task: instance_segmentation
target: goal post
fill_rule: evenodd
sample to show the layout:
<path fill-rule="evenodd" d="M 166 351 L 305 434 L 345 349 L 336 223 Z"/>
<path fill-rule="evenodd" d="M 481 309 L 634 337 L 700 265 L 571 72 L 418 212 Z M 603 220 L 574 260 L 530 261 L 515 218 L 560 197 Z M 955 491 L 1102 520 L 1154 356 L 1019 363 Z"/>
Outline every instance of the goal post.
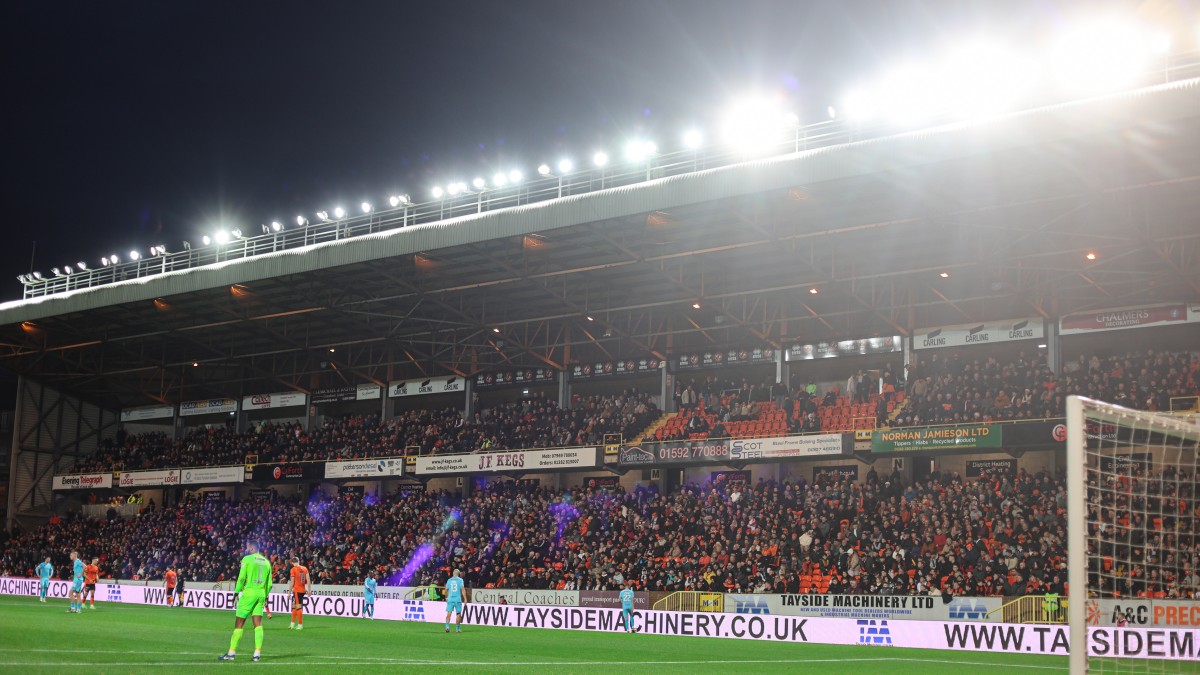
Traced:
<path fill-rule="evenodd" d="M 1200 654 L 1200 630 L 1189 621 L 1171 621 L 1168 617 L 1200 614 L 1200 488 L 1197 478 L 1200 425 L 1195 417 L 1134 410 L 1077 396 L 1069 396 L 1066 409 L 1067 598 L 1070 645 L 1069 667 L 1071 675 L 1090 673 L 1194 673 Z"/>

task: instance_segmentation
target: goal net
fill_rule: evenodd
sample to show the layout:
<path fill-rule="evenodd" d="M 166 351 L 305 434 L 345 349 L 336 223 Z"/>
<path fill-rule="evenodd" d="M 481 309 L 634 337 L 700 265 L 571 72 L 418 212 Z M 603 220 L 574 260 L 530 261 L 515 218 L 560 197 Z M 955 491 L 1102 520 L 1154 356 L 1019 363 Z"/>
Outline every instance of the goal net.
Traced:
<path fill-rule="evenodd" d="M 1200 673 L 1200 490 L 1197 484 L 1197 446 L 1200 441 L 1200 426 L 1195 418 L 1132 410 L 1072 395 L 1067 408 L 1068 616 L 1071 642 L 1070 673 Z"/>

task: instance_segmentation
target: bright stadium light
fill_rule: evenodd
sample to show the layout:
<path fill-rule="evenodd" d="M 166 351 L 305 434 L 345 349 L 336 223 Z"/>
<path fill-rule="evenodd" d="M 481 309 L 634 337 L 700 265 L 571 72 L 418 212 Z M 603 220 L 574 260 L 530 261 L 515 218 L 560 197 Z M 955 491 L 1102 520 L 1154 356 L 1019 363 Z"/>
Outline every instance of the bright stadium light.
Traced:
<path fill-rule="evenodd" d="M 341 219 L 345 217 L 346 213 L 345 209 L 340 206 L 334 208 L 333 214 L 336 219 Z"/>
<path fill-rule="evenodd" d="M 52 273 L 55 277 L 59 277 L 63 276 L 62 270 L 58 267 L 54 267 L 51 271 Z"/>
<path fill-rule="evenodd" d="M 276 232 L 282 231 L 283 227 L 281 223 L 277 221 L 272 221 L 270 225 L 272 230 Z"/>
<path fill-rule="evenodd" d="M 302 215 L 297 215 L 296 220 L 297 225 L 302 227 L 308 224 L 308 221 L 306 217 Z"/>
<path fill-rule="evenodd" d="M 1163 32 L 1157 32 L 1151 38 L 1151 47 L 1153 52 L 1161 56 L 1165 56 L 1170 51 L 1172 42 L 1170 34 Z"/>
<path fill-rule="evenodd" d="M 564 158 L 558 162 L 557 167 L 559 172 L 563 174 L 568 174 L 574 169 L 574 165 L 571 159 Z"/>
<path fill-rule="evenodd" d="M 462 190 L 461 183 L 455 182 L 447 185 L 447 193 L 451 196 L 455 196 L 459 194 Z"/>
<path fill-rule="evenodd" d="M 547 164 L 544 163 L 539 166 L 537 170 L 539 174 L 543 176 L 547 176 L 551 174 L 551 167 Z"/>
<path fill-rule="evenodd" d="M 486 182 L 484 178 L 480 177 L 475 177 L 472 182 L 473 187 L 477 190 L 481 190 L 485 188 Z"/>
<path fill-rule="evenodd" d="M 657 147 L 655 143 L 651 141 L 635 140 L 628 143 L 625 148 L 625 155 L 628 160 L 632 162 L 642 162 L 647 160 L 657 152 Z"/>
<path fill-rule="evenodd" d="M 523 174 L 519 169 L 514 169 L 509 171 L 508 176 L 508 182 L 514 185 L 520 183 L 523 179 Z"/>
<path fill-rule="evenodd" d="M 34 279 L 39 280 L 39 281 L 43 280 L 43 275 L 39 272 L 41 271 L 34 271 L 32 274 Z"/>
<path fill-rule="evenodd" d="M 230 231 L 231 238 L 243 238 L 243 233 L 239 228 L 235 228 Z"/>
<path fill-rule="evenodd" d="M 223 230 L 218 230 L 213 236 L 213 240 L 218 244 L 224 244 L 228 242 L 230 237 L 229 233 Z"/>
<path fill-rule="evenodd" d="M 1037 67 L 1032 60 L 991 41 L 977 39 L 958 44 L 949 51 L 943 61 L 945 65 L 937 76 L 937 88 L 945 111 L 957 119 L 976 119 L 1011 111 L 1024 98 L 1037 78 Z"/>
<path fill-rule="evenodd" d="M 888 123 L 900 127 L 911 127 L 927 122 L 932 115 L 942 107 L 939 98 L 944 95 L 945 90 L 936 73 L 926 66 L 911 62 L 902 64 L 893 68 L 885 74 L 877 89 L 878 101 Z"/>
<path fill-rule="evenodd" d="M 827 114 L 830 119 L 836 119 L 837 115 L 837 110 L 831 105 L 827 107 Z"/>
<path fill-rule="evenodd" d="M 1143 30 L 1131 21 L 1109 16 L 1083 22 L 1061 38 L 1052 53 L 1052 64 L 1060 84 L 1073 90 L 1090 93 L 1116 90 L 1133 84 L 1146 69 L 1152 46 Z"/>
<path fill-rule="evenodd" d="M 319 211 L 315 214 L 319 219 L 326 222 L 330 220 L 328 211 Z"/>
<path fill-rule="evenodd" d="M 506 185 L 508 181 L 506 174 L 502 172 L 498 172 L 493 177 L 492 182 L 495 187 L 502 187 Z"/>
<path fill-rule="evenodd" d="M 739 150 L 746 152 L 761 151 L 781 142 L 787 138 L 786 133 L 794 124 L 790 115 L 784 111 L 775 103 L 761 96 L 752 96 L 737 102 L 724 116 L 722 128 L 724 140 Z"/>
<path fill-rule="evenodd" d="M 207 235 L 203 235 L 201 239 L 202 245 L 207 246 L 209 246 L 212 242 L 212 238 Z"/>
<path fill-rule="evenodd" d="M 697 129 L 690 129 L 685 131 L 682 137 L 683 144 L 688 149 L 695 150 L 701 147 L 703 143 L 703 134 Z"/>
<path fill-rule="evenodd" d="M 135 250 L 131 250 L 129 254 L 129 260 L 134 261 L 140 260 L 141 256 L 139 252 Z"/>
<path fill-rule="evenodd" d="M 604 151 L 599 151 L 594 154 L 592 159 L 593 163 L 596 167 L 604 167 L 608 162 L 608 156 Z"/>
<path fill-rule="evenodd" d="M 444 195 L 444 191 L 442 187 L 436 186 L 430 191 L 434 199 L 442 199 Z"/>
<path fill-rule="evenodd" d="M 64 274 L 69 275 L 73 274 L 74 273 L 74 269 L 69 265 L 65 266 L 64 267 Z"/>
<path fill-rule="evenodd" d="M 77 262 L 77 268 L 82 271 L 84 271 L 88 270 L 88 266 L 85 261 L 81 261 Z"/>
<path fill-rule="evenodd" d="M 394 208 L 398 207 L 401 204 L 399 196 L 394 195 L 389 198 L 389 204 Z"/>
<path fill-rule="evenodd" d="M 372 210 L 372 205 L 366 201 L 362 202 L 360 207 L 363 213 L 370 213 Z"/>

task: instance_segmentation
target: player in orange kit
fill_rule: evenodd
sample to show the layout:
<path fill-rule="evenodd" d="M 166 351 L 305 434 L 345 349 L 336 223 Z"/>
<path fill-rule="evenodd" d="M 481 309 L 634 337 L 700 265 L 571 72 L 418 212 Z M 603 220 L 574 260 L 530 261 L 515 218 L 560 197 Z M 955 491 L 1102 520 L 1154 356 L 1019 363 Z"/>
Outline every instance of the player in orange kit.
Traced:
<path fill-rule="evenodd" d="M 165 574 L 166 603 L 168 607 L 174 606 L 175 595 L 177 582 L 178 577 L 174 567 L 170 565 Z"/>
<path fill-rule="evenodd" d="M 100 560 L 97 558 L 93 558 L 90 564 L 84 567 L 84 593 L 82 597 L 82 602 L 87 603 L 90 596 L 90 608 L 95 610 L 95 591 L 99 573 L 99 569 L 97 564 Z"/>
<path fill-rule="evenodd" d="M 289 629 L 303 630 L 303 610 L 305 598 L 309 585 L 309 574 L 308 569 L 300 564 L 298 557 L 293 557 L 291 561 L 292 567 L 290 573 L 289 588 L 293 594 L 292 621 L 289 625 Z"/>

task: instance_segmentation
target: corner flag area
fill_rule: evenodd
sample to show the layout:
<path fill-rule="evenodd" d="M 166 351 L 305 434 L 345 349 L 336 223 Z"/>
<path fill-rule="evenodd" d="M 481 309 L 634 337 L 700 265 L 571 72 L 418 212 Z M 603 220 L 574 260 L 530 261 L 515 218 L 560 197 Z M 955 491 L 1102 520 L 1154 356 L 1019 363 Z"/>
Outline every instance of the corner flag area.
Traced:
<path fill-rule="evenodd" d="M 272 673 L 416 671 L 444 666 L 498 673 L 556 672 L 585 673 L 804 672 L 841 673 L 886 672 L 890 675 L 930 675 L 941 673 L 1067 672 L 1067 659 L 1063 657 L 871 647 L 841 647 L 615 633 L 465 626 L 462 634 L 445 634 L 440 624 L 319 617 L 310 621 L 303 633 L 288 632 L 283 616 L 267 622 L 262 663 L 251 663 L 251 650 L 240 651 L 234 663 L 217 663 L 227 644 L 233 613 L 106 604 L 80 615 L 67 615 L 61 602 L 45 605 L 32 598 L 0 598 L 1 671 L 43 672 L 85 668 L 92 672 L 184 671 L 221 668 L 268 667 Z"/>

